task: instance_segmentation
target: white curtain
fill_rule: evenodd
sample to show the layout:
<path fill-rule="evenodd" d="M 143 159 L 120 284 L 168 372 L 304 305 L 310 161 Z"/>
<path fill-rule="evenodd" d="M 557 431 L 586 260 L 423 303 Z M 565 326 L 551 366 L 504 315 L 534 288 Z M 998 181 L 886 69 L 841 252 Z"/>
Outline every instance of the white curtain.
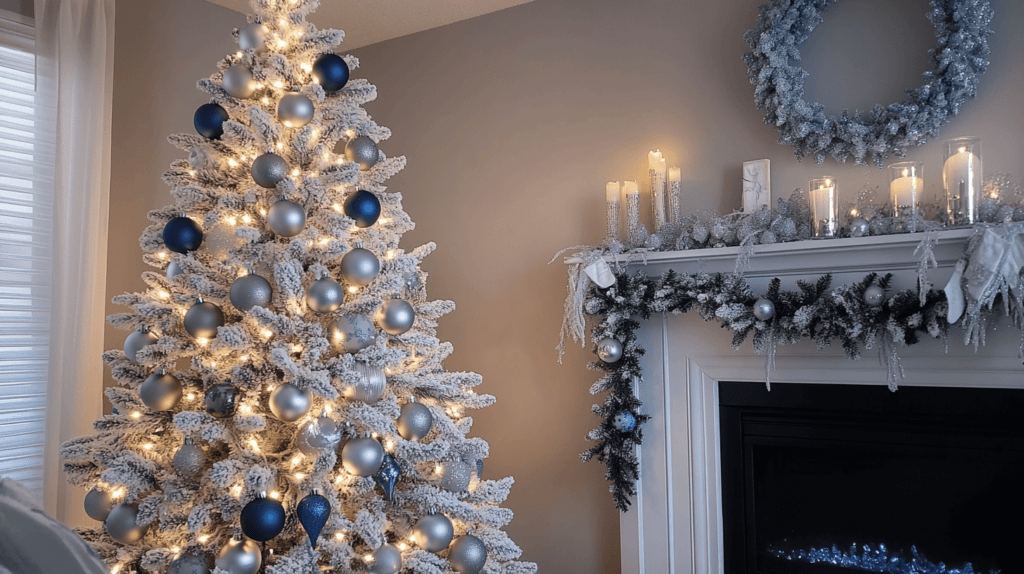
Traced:
<path fill-rule="evenodd" d="M 51 100 L 56 114 L 56 151 L 55 155 L 51 317 L 44 474 L 44 503 L 46 511 L 68 525 L 91 524 L 82 507 L 83 489 L 69 486 L 63 476 L 58 445 L 71 438 L 92 432 L 91 425 L 102 413 L 103 364 L 101 360 L 104 322 L 113 73 L 115 0 L 35 0 L 39 92 Z"/>

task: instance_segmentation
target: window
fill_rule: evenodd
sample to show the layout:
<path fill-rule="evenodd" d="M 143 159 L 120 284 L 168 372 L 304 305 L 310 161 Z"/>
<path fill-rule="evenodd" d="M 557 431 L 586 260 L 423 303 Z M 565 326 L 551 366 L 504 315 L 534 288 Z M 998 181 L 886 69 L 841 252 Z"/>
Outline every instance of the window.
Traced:
<path fill-rule="evenodd" d="M 0 10 L 0 475 L 16 479 L 41 499 L 49 352 L 52 232 L 53 226 L 54 110 L 44 109 L 43 100 L 37 94 L 35 46 L 33 20 Z"/>

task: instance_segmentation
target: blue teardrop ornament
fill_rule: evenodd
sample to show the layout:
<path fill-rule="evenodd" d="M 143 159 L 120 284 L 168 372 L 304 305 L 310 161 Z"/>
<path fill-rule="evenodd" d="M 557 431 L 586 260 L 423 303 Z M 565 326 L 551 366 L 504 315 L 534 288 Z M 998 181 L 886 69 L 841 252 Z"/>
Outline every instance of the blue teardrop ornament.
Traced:
<path fill-rule="evenodd" d="M 301 500 L 297 506 L 296 512 L 300 523 L 308 534 L 310 541 L 311 548 L 315 549 L 318 538 L 322 529 L 326 524 L 331 513 L 330 503 L 325 497 L 314 491 Z"/>
<path fill-rule="evenodd" d="M 385 454 L 383 463 L 377 473 L 373 475 L 374 481 L 383 489 L 385 500 L 392 501 L 395 487 L 401 475 L 401 470 L 396 460 L 389 454 Z"/>

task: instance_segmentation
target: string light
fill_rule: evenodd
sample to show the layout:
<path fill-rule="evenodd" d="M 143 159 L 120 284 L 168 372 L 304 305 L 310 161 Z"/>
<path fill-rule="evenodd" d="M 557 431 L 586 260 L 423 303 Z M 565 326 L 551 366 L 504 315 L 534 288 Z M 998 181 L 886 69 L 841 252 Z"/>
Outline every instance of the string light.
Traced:
<path fill-rule="evenodd" d="M 250 414 L 254 411 L 253 410 L 251 406 L 247 404 L 243 404 L 240 408 L 241 412 L 245 414 Z"/>
<path fill-rule="evenodd" d="M 291 346 L 291 351 L 294 353 L 298 353 L 302 351 L 303 350 L 303 346 L 299 344 L 295 343 L 294 342 Z"/>
<path fill-rule="evenodd" d="M 194 393 L 190 393 L 187 395 L 187 399 L 189 400 L 193 400 L 195 399 L 195 395 Z"/>
<path fill-rule="evenodd" d="M 113 566 L 110 570 L 111 574 L 117 574 L 120 572 L 121 566 L 122 565 L 118 564 Z"/>
<path fill-rule="evenodd" d="M 181 550 L 181 548 L 177 546 L 176 546 L 171 549 L 172 551 L 175 555 L 180 554 Z"/>
<path fill-rule="evenodd" d="M 403 542 L 402 542 L 398 544 L 398 546 L 399 550 L 404 551 L 408 549 L 408 545 Z"/>
<path fill-rule="evenodd" d="M 264 329 L 261 331 L 261 335 L 265 338 L 269 339 L 273 336 L 273 332 L 269 329 Z"/>
<path fill-rule="evenodd" d="M 239 51 L 235 54 L 237 58 L 241 58 L 243 56 L 243 52 L 241 51 Z"/>
<path fill-rule="evenodd" d="M 247 214 L 245 215 L 243 215 L 242 219 L 244 223 L 248 224 L 252 222 L 252 218 Z"/>
<path fill-rule="evenodd" d="M 254 439 L 250 439 L 248 442 L 251 448 L 254 452 L 260 452 L 260 450 L 258 442 Z"/>
<path fill-rule="evenodd" d="M 158 292 L 158 296 L 163 299 L 167 299 L 170 297 L 170 293 L 165 290 L 162 290 Z"/>
<path fill-rule="evenodd" d="M 342 212 L 342 207 L 340 204 L 336 203 L 335 202 L 332 206 L 333 209 L 337 212 Z"/>
<path fill-rule="evenodd" d="M 390 221 L 386 218 L 380 218 L 378 221 L 378 223 L 385 224 L 389 222 Z"/>
<path fill-rule="evenodd" d="M 232 167 L 236 167 L 239 165 L 237 161 L 235 159 L 231 158 L 229 158 L 228 161 L 229 166 Z"/>
<path fill-rule="evenodd" d="M 262 101 L 263 104 L 269 104 L 269 98 L 265 97 L 263 97 L 261 101 Z"/>
<path fill-rule="evenodd" d="M 388 250 L 385 258 L 389 260 L 394 259 L 395 255 L 395 252 L 392 250 Z"/>
<path fill-rule="evenodd" d="M 273 85 L 277 88 L 282 88 L 284 87 L 284 83 L 282 81 L 278 80 L 279 81 L 275 81 Z"/>
<path fill-rule="evenodd" d="M 291 175 L 294 177 L 299 175 L 300 174 L 300 170 L 297 168 L 296 168 L 292 170 Z"/>
<path fill-rule="evenodd" d="M 275 490 L 270 493 L 270 497 L 276 500 L 280 498 L 280 492 L 276 490 Z"/>
<path fill-rule="evenodd" d="M 203 535 L 198 538 L 199 543 L 204 543 L 204 544 L 209 540 L 210 536 L 208 535 Z"/>
<path fill-rule="evenodd" d="M 156 256 L 160 259 L 165 259 L 167 256 L 166 252 L 158 252 Z"/>
<path fill-rule="evenodd" d="M 348 291 L 353 294 L 358 292 L 358 287 L 354 285 L 348 287 Z"/>
<path fill-rule="evenodd" d="M 232 496 L 236 498 L 240 498 L 242 491 L 242 486 L 238 484 L 237 484 L 232 487 L 231 492 Z"/>
<path fill-rule="evenodd" d="M 141 416 L 141 412 L 137 411 L 133 411 L 131 414 L 131 418 L 136 419 L 140 418 Z"/>
<path fill-rule="evenodd" d="M 345 535 L 344 534 L 344 533 L 340 531 L 335 533 L 335 538 L 339 540 L 343 540 Z"/>
<path fill-rule="evenodd" d="M 154 448 L 154 444 L 152 443 L 145 443 L 142 447 L 146 450 L 151 450 Z"/>
<path fill-rule="evenodd" d="M 293 466 L 296 465 L 300 462 L 301 462 L 301 457 L 297 455 L 291 460 L 291 463 Z"/>
<path fill-rule="evenodd" d="M 208 339 L 204 337 L 198 337 L 197 336 L 196 341 L 199 346 L 204 347 L 209 343 L 209 339 Z"/>
<path fill-rule="evenodd" d="M 294 475 L 296 479 L 300 480 L 304 479 L 306 475 L 303 473 L 297 473 Z"/>
<path fill-rule="evenodd" d="M 231 216 L 232 217 L 227 217 L 225 220 L 226 222 L 233 226 L 237 225 L 237 220 L 235 217 Z"/>

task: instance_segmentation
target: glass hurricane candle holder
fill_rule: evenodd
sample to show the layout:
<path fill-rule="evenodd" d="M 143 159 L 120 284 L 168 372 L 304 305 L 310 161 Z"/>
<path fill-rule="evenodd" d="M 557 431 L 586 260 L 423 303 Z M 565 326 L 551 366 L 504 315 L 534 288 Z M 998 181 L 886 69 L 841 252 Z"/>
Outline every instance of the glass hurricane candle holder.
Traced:
<path fill-rule="evenodd" d="M 812 238 L 832 238 L 838 236 L 838 201 L 837 180 L 833 177 L 826 176 L 810 180 L 809 187 L 809 201 L 812 219 Z"/>
<path fill-rule="evenodd" d="M 891 164 L 888 168 L 890 177 L 890 196 L 892 207 L 892 216 L 898 218 L 902 217 L 907 218 L 907 230 L 911 232 L 917 232 L 918 206 L 924 194 L 923 163 L 917 162 L 900 162 Z"/>
<path fill-rule="evenodd" d="M 618 181 L 606 183 L 606 239 L 609 245 L 619 240 L 621 199 L 620 185 Z"/>
<path fill-rule="evenodd" d="M 978 209 L 982 196 L 983 180 L 981 138 L 967 136 L 944 141 L 943 185 L 945 189 L 947 205 L 947 217 L 949 225 L 975 224 L 978 220 Z"/>

